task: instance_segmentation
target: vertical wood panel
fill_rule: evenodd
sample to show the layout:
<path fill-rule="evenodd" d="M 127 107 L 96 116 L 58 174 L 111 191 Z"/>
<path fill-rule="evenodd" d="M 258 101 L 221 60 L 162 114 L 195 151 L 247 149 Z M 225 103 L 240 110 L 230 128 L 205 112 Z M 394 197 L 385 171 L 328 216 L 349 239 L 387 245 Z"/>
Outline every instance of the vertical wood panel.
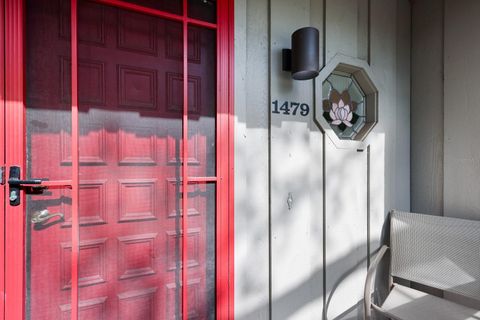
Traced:
<path fill-rule="evenodd" d="M 480 119 L 480 111 L 478 107 L 480 99 L 480 90 L 478 90 L 478 76 L 480 72 L 480 34 L 471 30 L 478 30 L 480 23 L 477 17 L 480 10 L 480 2 L 473 0 L 456 1 L 449 0 L 445 2 L 445 27 L 444 94 L 444 130 L 444 215 L 462 218 L 479 219 L 480 199 L 478 192 L 480 185 L 478 174 L 480 167 L 480 141 L 477 137 L 477 130 Z"/>
<path fill-rule="evenodd" d="M 268 184 L 269 168 L 269 138 L 268 134 L 269 118 L 269 37 L 269 0 L 247 0 L 245 1 L 235 1 L 235 154 L 235 288 L 235 319 L 269 319 L 269 227 L 268 223 L 269 209 L 269 188 Z M 252 261 L 256 262 L 252 269 Z"/>
<path fill-rule="evenodd" d="M 443 215 L 444 151 L 444 120 L 443 81 L 444 63 L 443 56 L 444 48 L 443 25 L 444 21 L 443 6 L 443 1 L 414 1 L 412 5 L 412 36 L 411 101 L 411 180 L 411 211 Z M 424 122 L 428 118 L 428 125 Z"/>
<path fill-rule="evenodd" d="M 410 150 L 409 146 L 410 136 L 408 113 L 410 109 L 410 98 L 408 93 L 410 75 L 409 54 L 409 39 L 404 37 L 409 36 L 410 15 L 409 8 L 399 8 L 399 2 L 406 2 L 402 0 L 371 0 L 371 67 L 376 77 L 379 91 L 379 121 L 374 130 L 374 134 L 369 136 L 371 161 L 371 176 L 370 240 L 371 254 L 376 251 L 381 244 L 388 240 L 386 218 L 390 210 L 397 208 L 404 210 L 409 210 L 410 206 L 409 188 L 410 184 L 410 173 L 408 169 L 410 161 Z M 376 289 L 381 298 L 389 288 L 379 285 Z"/>
<path fill-rule="evenodd" d="M 325 8 L 326 12 L 325 16 L 326 44 L 326 61 L 328 62 L 331 58 L 337 54 L 341 54 L 364 60 L 369 62 L 369 0 L 325 0 L 326 4 Z"/>
<path fill-rule="evenodd" d="M 294 2 L 281 0 L 271 2 L 270 75 L 270 86 L 271 100 L 268 108 L 271 113 L 272 101 L 277 100 L 280 105 L 290 101 L 309 104 L 310 108 L 309 116 L 277 114 L 272 113 L 270 126 L 271 134 L 271 175 L 270 179 L 271 217 L 271 319 L 305 319 L 318 318 L 322 313 L 323 306 L 322 235 L 322 159 L 323 155 L 321 130 L 313 122 L 314 98 L 314 80 L 298 81 L 292 79 L 290 72 L 282 71 L 281 49 L 291 47 L 291 34 L 298 29 L 307 26 L 321 27 L 322 3 L 307 0 Z M 290 196 L 292 200 L 290 210 L 287 201 Z"/>
<path fill-rule="evenodd" d="M 326 313 L 327 319 L 345 319 L 356 318 L 357 314 L 361 314 L 362 307 L 363 289 L 362 285 L 366 276 L 368 237 L 367 224 L 368 220 L 367 203 L 367 151 L 359 152 L 354 149 L 338 149 L 332 142 L 327 139 L 326 152 L 326 188 L 325 192 L 326 196 L 326 236 L 325 243 L 326 265 Z"/>
<path fill-rule="evenodd" d="M 354 319 L 359 318 L 362 312 L 362 287 L 366 272 L 370 246 L 369 229 L 371 204 L 369 167 L 371 164 L 370 149 L 359 152 L 353 147 L 344 149 L 337 146 L 327 137 L 325 147 L 324 199 L 325 203 L 324 252 L 325 319 Z M 337 54 L 360 59 L 370 63 L 370 0 L 356 0 L 332 1 L 326 0 L 325 11 L 325 46 L 326 63 Z M 366 139 L 366 146 L 370 145 L 376 130 L 374 129 Z M 379 202 L 384 199 L 374 199 L 374 207 Z M 316 92 L 317 100 L 321 97 L 322 92 Z M 379 161 L 380 169 L 385 165 L 383 161 Z"/>
<path fill-rule="evenodd" d="M 398 161 L 395 167 L 395 181 L 397 181 L 395 208 L 399 208 L 403 206 L 407 210 L 410 206 L 410 191 L 411 185 L 409 179 L 402 179 L 405 172 L 410 172 L 410 162 L 406 156 L 409 155 L 411 149 L 409 136 L 411 128 L 410 123 L 410 104 L 411 89 L 410 78 L 411 74 L 409 66 L 411 65 L 411 55 L 410 51 L 411 37 L 410 15 L 411 15 L 410 3 L 402 0 L 396 0 L 396 48 L 395 52 L 396 58 L 395 72 L 396 76 L 395 81 L 395 102 L 396 106 L 395 110 L 397 123 L 395 132 L 395 136 L 400 138 L 396 140 L 395 157 L 404 160 Z"/>

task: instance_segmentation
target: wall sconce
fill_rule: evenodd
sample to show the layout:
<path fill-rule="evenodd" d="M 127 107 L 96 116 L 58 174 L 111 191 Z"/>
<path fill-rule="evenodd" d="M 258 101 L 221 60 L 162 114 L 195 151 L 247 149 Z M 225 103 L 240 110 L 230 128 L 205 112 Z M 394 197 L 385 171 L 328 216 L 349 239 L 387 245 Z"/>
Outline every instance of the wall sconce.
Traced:
<path fill-rule="evenodd" d="M 305 27 L 295 31 L 292 35 L 291 40 L 291 49 L 282 49 L 282 71 L 290 71 L 294 80 L 308 80 L 317 77 L 319 73 L 319 30 L 313 27 Z"/>

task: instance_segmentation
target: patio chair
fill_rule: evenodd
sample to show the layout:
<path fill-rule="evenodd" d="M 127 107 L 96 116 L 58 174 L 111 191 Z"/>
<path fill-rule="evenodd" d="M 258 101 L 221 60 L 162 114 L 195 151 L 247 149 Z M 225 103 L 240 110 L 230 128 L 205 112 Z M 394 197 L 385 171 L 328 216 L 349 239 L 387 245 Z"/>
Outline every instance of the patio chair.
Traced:
<path fill-rule="evenodd" d="M 373 259 L 367 273 L 364 295 L 364 319 L 370 319 L 372 308 L 390 319 L 405 320 L 480 320 L 480 221 L 469 220 L 396 211 L 392 211 L 390 226 L 390 248 L 384 244 Z M 378 266 L 382 258 L 390 249 L 390 273 L 388 286 L 390 290 L 388 296 L 380 306 L 372 302 L 372 282 Z M 401 279 L 418 283 L 425 286 L 438 289 L 447 299 L 411 288 L 398 283 Z"/>

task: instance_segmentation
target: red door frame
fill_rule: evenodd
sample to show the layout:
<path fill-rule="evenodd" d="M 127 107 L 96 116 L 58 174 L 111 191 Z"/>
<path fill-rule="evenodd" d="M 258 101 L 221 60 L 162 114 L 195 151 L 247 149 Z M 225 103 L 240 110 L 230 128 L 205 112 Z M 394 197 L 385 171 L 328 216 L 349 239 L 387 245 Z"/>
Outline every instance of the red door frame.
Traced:
<path fill-rule="evenodd" d="M 188 25 L 196 25 L 217 30 L 217 176 L 209 178 L 189 178 L 187 174 L 188 164 L 183 167 L 183 194 L 188 194 L 187 187 L 189 183 L 199 183 L 216 182 L 217 189 L 216 250 L 216 315 L 218 319 L 234 319 L 234 263 L 233 160 L 233 43 L 233 12 L 234 0 L 217 1 L 217 24 L 192 19 L 187 16 L 188 0 L 183 0 L 184 10 L 183 16 L 176 15 L 115 0 L 97 0 L 97 2 L 182 22 L 184 33 L 184 106 L 188 103 L 187 89 L 188 64 L 187 37 Z M 5 131 L 0 131 L 0 166 L 5 163 L 7 169 L 13 165 L 19 165 L 25 173 L 25 82 L 24 73 L 25 5 L 23 0 L 0 0 L 0 15 L 6 23 L 0 27 L 0 123 L 5 123 Z M 0 212 L 0 290 L 4 293 L 0 303 L 0 309 L 3 319 L 13 320 L 25 318 L 25 238 L 25 195 L 21 194 L 21 205 L 14 207 L 7 205 L 3 196 Z M 72 229 L 72 319 L 78 319 L 78 305 L 73 301 L 78 301 L 78 286 L 76 286 L 78 269 L 78 222 L 78 183 L 78 140 L 72 139 L 72 180 L 52 182 L 49 184 L 68 186 L 72 187 L 72 224 L 77 227 Z M 78 137 L 77 82 L 77 48 L 76 35 L 77 25 L 76 0 L 72 0 L 72 73 L 72 137 Z M 185 142 L 188 137 L 188 108 L 184 107 L 183 124 L 183 136 Z M 183 318 L 187 315 L 186 290 L 183 290 Z M 182 261 L 187 262 L 187 250 L 182 250 Z M 185 213 L 187 205 L 187 197 L 183 197 L 182 205 Z M 183 159 L 187 159 L 187 148 L 183 147 Z M 185 272 L 183 272 L 183 284 L 187 281 Z M 183 227 L 185 235 L 187 226 L 184 221 Z M 6 187 L 2 186 L 0 190 L 4 192 Z"/>
<path fill-rule="evenodd" d="M 5 129 L 3 125 L 5 122 L 5 81 L 4 38 L 4 23 L 0 23 L 0 125 L 0 169 L 4 170 L 5 156 L 5 146 L 1 142 L 5 141 Z M 0 305 L 0 313 L 3 317 L 5 308 L 5 270 L 4 266 L 5 260 L 5 254 L 4 250 L 5 246 L 5 191 L 5 186 L 4 181 L 0 181 L 0 186 L 0 290 L 1 294 Z M 4 18 L 4 0 L 0 0 L 0 17 Z M 0 174 L 0 180 L 4 180 L 1 172 Z"/>
<path fill-rule="evenodd" d="M 24 21 L 23 12 L 24 6 L 22 1 L 11 1 L 5 0 L 5 127 L 5 140 L 6 169 L 15 163 L 25 169 L 25 141 L 24 134 L 18 132 L 17 128 L 25 128 L 24 83 L 24 46 L 23 39 Z M 24 242 L 25 220 L 24 208 L 25 198 L 21 193 L 21 205 L 14 207 L 8 207 L 5 200 L 5 257 L 9 257 L 5 261 L 5 308 L 4 319 L 24 319 L 24 289 L 25 278 L 23 270 L 25 265 L 24 258 Z"/>

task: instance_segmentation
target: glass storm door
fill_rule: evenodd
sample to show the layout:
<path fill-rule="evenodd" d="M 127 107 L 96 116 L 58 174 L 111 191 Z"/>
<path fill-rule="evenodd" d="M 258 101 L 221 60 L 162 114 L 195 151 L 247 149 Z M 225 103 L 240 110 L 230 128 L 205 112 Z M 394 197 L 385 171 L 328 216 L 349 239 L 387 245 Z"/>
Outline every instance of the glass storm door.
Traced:
<path fill-rule="evenodd" d="M 46 319 L 206 319 L 225 318 L 231 314 L 229 276 L 230 265 L 228 219 L 230 118 L 221 116 L 228 113 L 228 93 L 221 80 L 228 84 L 228 69 L 222 64 L 220 18 L 223 5 L 203 0 L 126 1 L 26 0 L 24 4 L 7 0 L 7 25 L 9 12 L 24 17 L 24 58 L 23 62 L 24 88 L 23 112 L 22 126 L 6 124 L 7 133 L 19 137 L 25 148 L 12 147 L 16 155 L 7 160 L 8 195 L 6 209 L 7 244 L 6 255 L 15 250 L 24 252 L 7 263 L 6 275 L 19 280 L 14 306 L 6 307 L 6 319 Z M 12 271 L 15 261 L 24 265 L 22 271 Z M 12 233 L 22 227 L 22 237 Z M 17 118 L 7 112 L 7 120 Z"/>

